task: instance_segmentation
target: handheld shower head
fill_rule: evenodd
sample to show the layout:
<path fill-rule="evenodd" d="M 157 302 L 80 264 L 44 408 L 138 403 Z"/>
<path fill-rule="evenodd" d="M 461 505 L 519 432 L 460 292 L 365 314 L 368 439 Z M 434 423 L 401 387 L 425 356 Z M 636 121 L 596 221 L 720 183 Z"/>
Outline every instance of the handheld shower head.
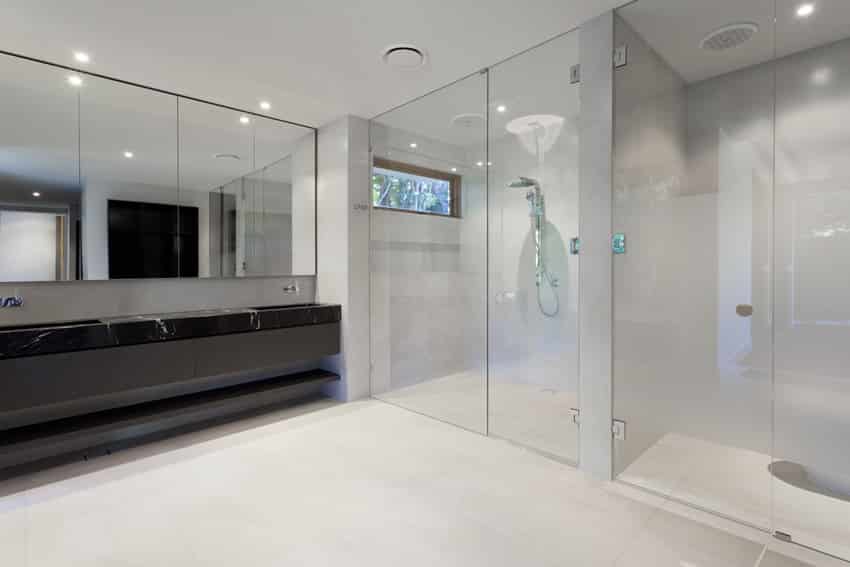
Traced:
<path fill-rule="evenodd" d="M 518 179 L 511 182 L 508 185 L 509 188 L 532 188 L 539 189 L 539 185 L 538 181 L 532 178 L 524 177 L 520 176 Z"/>

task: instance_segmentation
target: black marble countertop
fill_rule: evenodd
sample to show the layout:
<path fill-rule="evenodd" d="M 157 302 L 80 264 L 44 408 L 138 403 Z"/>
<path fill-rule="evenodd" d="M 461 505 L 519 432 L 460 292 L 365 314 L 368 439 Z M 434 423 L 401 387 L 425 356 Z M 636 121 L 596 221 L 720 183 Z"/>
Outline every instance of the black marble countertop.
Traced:
<path fill-rule="evenodd" d="M 196 311 L 106 318 L 89 320 L 0 327 L 0 360 L 11 358 L 131 345 L 163 341 L 187 339 L 235 333 L 242 333 L 338 322 L 342 319 L 340 305 L 314 304 L 287 305 Z"/>

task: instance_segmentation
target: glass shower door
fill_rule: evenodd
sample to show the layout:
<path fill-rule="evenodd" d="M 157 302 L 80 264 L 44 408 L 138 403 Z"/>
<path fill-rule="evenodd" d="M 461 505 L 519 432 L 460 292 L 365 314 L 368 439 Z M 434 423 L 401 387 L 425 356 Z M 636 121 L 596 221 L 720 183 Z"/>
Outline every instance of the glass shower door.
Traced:
<path fill-rule="evenodd" d="M 781 56 L 776 65 L 776 223 L 774 455 L 771 466 L 774 503 L 774 529 L 784 538 L 850 560 L 850 348 L 850 174 L 847 157 L 850 140 L 850 16 L 846 0 L 820 0 L 808 16 L 798 15 L 798 2 L 777 1 L 777 52 Z"/>
<path fill-rule="evenodd" d="M 372 393 L 378 399 L 481 433 L 486 433 L 486 104 L 487 74 L 475 74 L 373 119 L 369 125 L 373 160 L 371 196 L 370 259 Z"/>
<path fill-rule="evenodd" d="M 579 84 L 571 80 L 571 67 L 578 63 L 578 32 L 574 31 L 491 68 L 489 87 L 489 274 L 490 282 L 488 418 L 490 434 L 513 441 L 569 462 L 578 461 L 578 428 L 572 417 L 578 404 L 578 256 L 570 254 L 570 242 L 578 233 L 578 140 Z"/>
<path fill-rule="evenodd" d="M 772 439 L 772 246 L 774 186 L 774 106 L 773 36 L 774 0 L 745 0 L 721 5 L 701 0 L 640 0 L 616 11 L 615 46 L 627 45 L 628 64 L 615 68 L 614 200 L 613 231 L 627 236 L 626 253 L 613 256 L 614 324 L 614 418 L 626 421 L 626 435 L 614 442 L 615 474 L 622 481 L 768 531 L 771 524 L 770 466 Z"/>

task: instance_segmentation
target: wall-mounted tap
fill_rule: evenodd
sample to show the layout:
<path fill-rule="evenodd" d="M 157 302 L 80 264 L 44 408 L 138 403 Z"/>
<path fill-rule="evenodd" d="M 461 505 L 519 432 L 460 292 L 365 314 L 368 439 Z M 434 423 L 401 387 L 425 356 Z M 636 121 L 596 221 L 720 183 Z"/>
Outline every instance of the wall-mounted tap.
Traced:
<path fill-rule="evenodd" d="M 299 287 L 297 282 L 292 282 L 292 283 L 285 285 L 284 285 L 282 289 L 284 293 L 289 294 L 298 294 L 299 292 Z"/>
<path fill-rule="evenodd" d="M 9 296 L 7 297 L 0 297 L 0 308 L 18 308 L 23 306 L 24 300 L 22 296 Z"/>

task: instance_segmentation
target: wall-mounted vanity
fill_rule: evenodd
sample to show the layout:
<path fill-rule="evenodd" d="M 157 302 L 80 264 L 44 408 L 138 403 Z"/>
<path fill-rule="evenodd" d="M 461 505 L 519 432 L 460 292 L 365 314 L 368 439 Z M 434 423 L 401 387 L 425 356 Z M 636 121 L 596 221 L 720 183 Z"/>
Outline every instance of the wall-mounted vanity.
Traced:
<path fill-rule="evenodd" d="M 340 306 L 309 304 L 153 315 L 0 328 L 0 450 L 0 469 L 103 447 L 119 446 L 149 435 L 222 418 L 273 405 L 318 391 L 320 387 L 339 376 L 315 368 L 314 361 L 339 352 Z"/>
<path fill-rule="evenodd" d="M 316 267 L 316 128 L 22 57 L 0 55 L 0 263 L 0 470 L 111 450 L 158 435 L 237 416 L 315 393 L 339 376 L 321 369 L 322 359 L 340 351 L 340 306 L 313 304 Z"/>

